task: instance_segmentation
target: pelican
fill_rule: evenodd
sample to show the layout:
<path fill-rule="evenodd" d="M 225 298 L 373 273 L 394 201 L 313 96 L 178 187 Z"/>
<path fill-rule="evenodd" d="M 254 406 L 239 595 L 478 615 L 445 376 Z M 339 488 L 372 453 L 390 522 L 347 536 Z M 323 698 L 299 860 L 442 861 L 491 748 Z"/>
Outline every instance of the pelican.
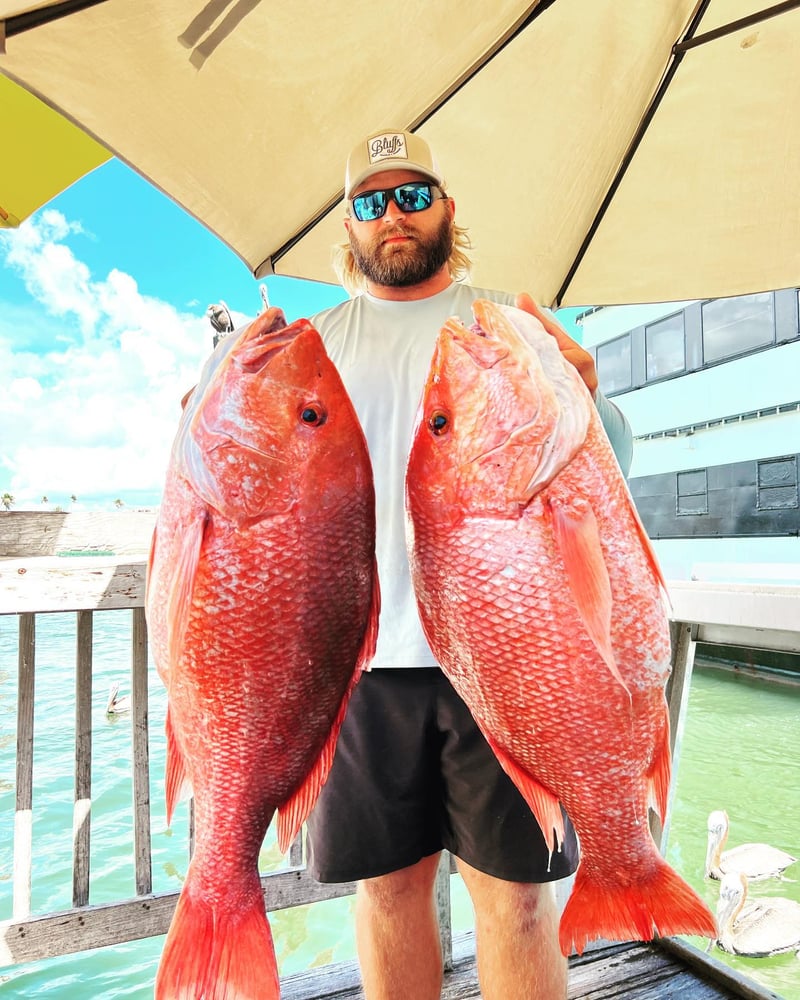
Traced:
<path fill-rule="evenodd" d="M 718 810 L 709 813 L 707 825 L 708 837 L 705 867 L 705 877 L 720 880 L 728 872 L 741 872 L 751 881 L 769 878 L 780 878 L 786 868 L 798 859 L 782 850 L 763 843 L 747 843 L 722 851 L 728 835 L 728 817 L 726 812 Z"/>
<path fill-rule="evenodd" d="M 109 696 L 106 708 L 106 715 L 118 715 L 126 713 L 130 711 L 130 696 L 126 695 L 118 698 L 119 686 L 119 682 L 113 682 L 110 687 Z"/>
<path fill-rule="evenodd" d="M 765 957 L 793 950 L 800 946 L 800 903 L 783 897 L 761 898 L 746 902 L 748 879 L 743 873 L 731 872 L 722 877 L 716 914 L 719 936 L 716 943 L 722 950 L 735 954 L 752 957 Z"/>

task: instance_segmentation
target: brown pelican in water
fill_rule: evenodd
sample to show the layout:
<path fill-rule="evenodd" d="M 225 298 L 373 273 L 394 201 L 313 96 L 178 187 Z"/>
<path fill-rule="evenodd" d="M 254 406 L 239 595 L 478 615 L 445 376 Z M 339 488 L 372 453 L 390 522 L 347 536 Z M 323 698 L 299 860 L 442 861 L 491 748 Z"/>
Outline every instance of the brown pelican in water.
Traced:
<path fill-rule="evenodd" d="M 705 867 L 705 877 L 720 880 L 728 872 L 741 872 L 751 881 L 774 877 L 779 879 L 786 868 L 798 859 L 784 851 L 764 843 L 747 843 L 722 851 L 728 835 L 728 817 L 725 811 L 717 810 L 709 814 L 707 825 L 708 837 Z"/>
<path fill-rule="evenodd" d="M 752 957 L 765 957 L 793 950 L 800 946 L 800 903 L 783 897 L 761 898 L 747 901 L 747 877 L 740 873 L 732 872 L 725 875 L 721 881 L 716 914 L 718 927 L 717 945 L 726 952 Z"/>
<path fill-rule="evenodd" d="M 113 682 L 110 687 L 109 696 L 106 708 L 106 715 L 110 716 L 123 714 L 130 711 L 130 696 L 126 695 L 118 697 L 119 687 L 119 682 Z"/>

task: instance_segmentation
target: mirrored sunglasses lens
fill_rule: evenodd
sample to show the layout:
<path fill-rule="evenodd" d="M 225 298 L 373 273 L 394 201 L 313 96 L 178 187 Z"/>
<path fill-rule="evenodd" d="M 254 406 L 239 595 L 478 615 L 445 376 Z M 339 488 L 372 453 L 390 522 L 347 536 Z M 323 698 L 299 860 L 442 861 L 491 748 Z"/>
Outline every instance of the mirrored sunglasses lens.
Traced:
<path fill-rule="evenodd" d="M 408 212 L 417 212 L 430 207 L 432 200 L 432 193 L 431 186 L 427 184 L 410 184 L 397 187 L 394 193 L 396 201 L 401 210 Z"/>
<path fill-rule="evenodd" d="M 383 191 L 376 191 L 355 197 L 353 200 L 353 207 L 356 218 L 360 221 L 371 221 L 380 217 L 385 213 L 387 202 L 387 193 Z"/>

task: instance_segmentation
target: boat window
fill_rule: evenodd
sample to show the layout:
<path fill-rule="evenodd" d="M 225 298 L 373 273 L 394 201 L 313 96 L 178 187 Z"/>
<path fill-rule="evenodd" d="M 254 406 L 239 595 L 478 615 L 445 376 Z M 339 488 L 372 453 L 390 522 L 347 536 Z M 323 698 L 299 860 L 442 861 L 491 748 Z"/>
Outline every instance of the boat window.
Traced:
<path fill-rule="evenodd" d="M 627 334 L 597 347 L 596 365 L 600 387 L 605 394 L 631 388 L 632 383 L 631 360 L 631 336 Z"/>
<path fill-rule="evenodd" d="M 687 515 L 708 514 L 707 469 L 677 472 L 677 515 Z"/>
<path fill-rule="evenodd" d="M 646 377 L 648 381 L 684 371 L 686 366 L 684 315 L 683 311 L 645 327 L 646 365 Z"/>
<path fill-rule="evenodd" d="M 770 292 L 713 300 L 702 304 L 702 315 L 703 362 L 707 364 L 773 343 L 775 336 L 774 295 Z"/>
<path fill-rule="evenodd" d="M 757 505 L 760 510 L 798 508 L 798 493 L 797 460 L 796 456 L 758 461 L 758 490 Z"/>

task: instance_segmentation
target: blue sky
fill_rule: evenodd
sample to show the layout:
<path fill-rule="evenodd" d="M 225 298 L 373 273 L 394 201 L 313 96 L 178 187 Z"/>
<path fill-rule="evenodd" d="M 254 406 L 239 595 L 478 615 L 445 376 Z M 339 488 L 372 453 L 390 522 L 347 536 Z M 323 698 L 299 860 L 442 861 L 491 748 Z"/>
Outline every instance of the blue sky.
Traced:
<path fill-rule="evenodd" d="M 193 384 L 212 345 L 212 331 L 205 314 L 209 303 L 225 300 L 239 326 L 262 308 L 259 286 L 240 259 L 199 223 L 118 160 L 112 160 L 73 185 L 15 230 L 0 230 L 0 429 L 0 493 L 12 493 L 16 508 L 43 509 L 42 498 L 65 509 L 110 508 L 118 497 L 128 506 L 158 504 L 182 394 Z M 274 277 L 265 280 L 271 304 L 282 306 L 289 320 L 312 314 L 347 297 L 340 287 Z"/>

